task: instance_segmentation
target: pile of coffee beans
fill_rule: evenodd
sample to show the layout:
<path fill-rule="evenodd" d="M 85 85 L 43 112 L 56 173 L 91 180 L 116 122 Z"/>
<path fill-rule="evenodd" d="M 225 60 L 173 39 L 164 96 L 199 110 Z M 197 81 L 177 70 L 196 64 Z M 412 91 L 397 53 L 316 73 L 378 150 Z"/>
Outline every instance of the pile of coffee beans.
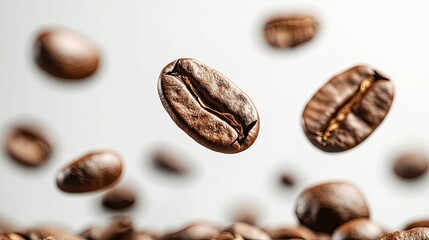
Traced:
<path fill-rule="evenodd" d="M 52 225 L 46 225 L 28 228 L 17 228 L 10 224 L 0 222 L 0 240 L 210 240 L 273 240 L 296 239 L 332 239 L 429 240 L 429 219 L 420 219 L 392 232 L 372 219 L 367 199 L 355 184 L 343 181 L 329 181 L 310 186 L 303 190 L 296 199 L 295 212 L 299 224 L 295 225 L 274 227 L 257 225 L 257 215 L 244 211 L 237 214 L 234 224 L 218 224 L 206 222 L 194 222 L 173 231 L 159 233 L 148 230 L 135 229 L 133 219 L 120 213 L 103 226 L 90 226 L 77 233 Z M 261 125 L 258 110 L 248 95 L 220 71 L 193 58 L 179 58 L 169 63 L 161 70 L 158 81 L 158 94 L 162 105 L 175 124 L 201 146 L 224 154 L 237 154 L 250 148 L 256 142 Z M 336 74 L 316 91 L 303 108 L 302 117 L 302 129 L 309 142 L 322 151 L 330 153 L 348 151 L 365 141 L 381 124 L 387 115 L 393 103 L 395 91 L 389 76 L 367 65 L 357 65 Z M 118 212 L 131 209 L 139 201 L 134 188 L 130 186 L 115 186 L 123 174 L 123 158 L 116 152 L 109 149 L 90 151 L 81 155 L 56 172 L 56 183 L 59 190 L 73 194 L 78 194 L 97 191 L 105 191 L 100 204 L 107 209 Z M 34 42 L 34 63 L 53 78 L 69 82 L 83 81 L 96 72 L 102 60 L 97 45 L 84 35 L 66 28 L 50 28 L 40 31 Z M 52 141 L 46 132 L 30 124 L 15 126 L 5 138 L 4 150 L 14 161 L 28 168 L 39 167 L 48 161 L 54 148 Z M 267 45 L 284 50 L 298 47 L 311 41 L 318 33 L 319 23 L 315 16 L 298 13 L 274 16 L 266 21 L 263 30 Z M 393 161 L 392 170 L 398 177 L 410 181 L 428 175 L 429 161 L 426 152 L 410 150 L 402 153 Z M 191 167 L 175 155 L 160 150 L 152 155 L 153 166 L 169 174 L 178 175 L 187 175 Z M 279 177 L 279 183 L 286 188 L 292 188 L 296 181 L 293 174 L 284 171 Z"/>

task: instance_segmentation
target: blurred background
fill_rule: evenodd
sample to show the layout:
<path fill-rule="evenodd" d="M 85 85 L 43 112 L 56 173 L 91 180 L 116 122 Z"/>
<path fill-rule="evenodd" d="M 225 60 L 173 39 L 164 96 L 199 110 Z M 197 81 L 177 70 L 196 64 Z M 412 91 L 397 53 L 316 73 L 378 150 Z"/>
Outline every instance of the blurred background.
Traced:
<path fill-rule="evenodd" d="M 172 0 L 145 1 L 81 0 L 68 1 L 46 0 L 31 1 L 19 0 L 0 0 L 0 137 L 3 141 L 13 126 L 22 122 L 34 124 L 45 130 L 52 139 L 53 153 L 48 162 L 39 168 L 28 168 L 15 164 L 4 151 L 0 151 L 0 218 L 26 227 L 45 222 L 57 222 L 79 231 L 89 225 L 103 222 L 116 213 L 104 210 L 100 204 L 103 191 L 83 194 L 62 193 L 55 184 L 56 173 L 64 165 L 90 151 L 104 149 L 114 149 L 124 158 L 125 169 L 119 184 L 131 184 L 138 194 L 137 205 L 124 213 L 131 215 L 138 227 L 158 231 L 176 229 L 189 222 L 202 219 L 227 224 L 234 220 L 233 214 L 249 207 L 256 214 L 259 226 L 273 226 L 297 223 L 294 211 L 296 197 L 304 188 L 320 182 L 342 180 L 353 182 L 366 196 L 374 221 L 389 229 L 399 229 L 410 220 L 429 216 L 426 205 L 429 200 L 428 176 L 413 181 L 404 181 L 395 177 L 392 171 L 392 161 L 399 152 L 410 147 L 428 150 L 429 117 L 427 63 L 429 35 L 426 30 L 428 2 L 414 0 L 405 1 L 267 0 L 226 1 Z M 158 76 L 164 66 L 174 60 L 183 57 L 195 58 L 226 75 L 251 97 L 260 114 L 261 126 L 259 137 L 252 147 L 242 153 L 231 155 L 214 152 L 199 145 L 176 126 L 162 106 L 157 93 Z M 306 103 L 320 86 L 333 76 L 356 64 L 368 64 L 388 76 L 395 84 L 396 96 L 390 112 L 378 129 L 358 147 L 344 153 L 328 154 L 317 149 L 305 138 L 301 125 L 301 114 Z M 40 29 L 52 26 L 64 27 L 77 31 L 96 43 L 101 52 L 101 64 L 97 73 L 84 81 L 76 83 L 65 83 L 43 72 L 34 62 L 33 46 Z M 274 15 L 295 12 L 311 13 L 319 20 L 320 30 L 312 41 L 293 50 L 274 50 L 264 41 L 263 24 Z M 160 148 L 176 152 L 190 168 L 186 175 L 176 175 L 158 171 L 151 163 L 151 152 Z M 289 173 L 294 179 L 294 186 L 285 187 L 280 184 L 281 173 Z"/>

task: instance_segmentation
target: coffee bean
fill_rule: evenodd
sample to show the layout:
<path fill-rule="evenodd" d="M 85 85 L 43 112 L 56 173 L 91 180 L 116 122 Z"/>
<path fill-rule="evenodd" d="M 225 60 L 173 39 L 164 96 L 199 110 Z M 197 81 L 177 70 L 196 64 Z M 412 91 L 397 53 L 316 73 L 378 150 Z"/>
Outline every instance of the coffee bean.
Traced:
<path fill-rule="evenodd" d="M 418 227 L 420 228 L 415 228 L 405 231 L 398 231 L 391 233 L 387 234 L 380 239 L 381 240 L 429 240 L 429 228 L 422 228 Z"/>
<path fill-rule="evenodd" d="M 134 205 L 134 204 L 136 200 L 136 195 L 133 189 L 132 188 L 123 186 L 124 187 L 117 187 L 111 190 L 104 194 L 102 201 L 103 206 L 109 209 L 114 210 L 123 210 L 129 208 Z"/>
<path fill-rule="evenodd" d="M 100 151 L 98 152 L 92 152 L 85 155 L 76 160 L 65 167 L 57 174 L 57 186 L 63 191 L 73 193 L 81 193 L 94 191 L 112 184 L 119 178 L 122 172 L 122 160 L 114 151 Z"/>
<path fill-rule="evenodd" d="M 293 187 L 295 184 L 295 180 L 294 176 L 290 175 L 292 174 L 286 173 L 282 173 L 284 174 L 281 174 L 280 178 L 280 182 L 283 186 L 288 187 Z"/>
<path fill-rule="evenodd" d="M 269 230 L 268 232 L 273 240 L 287 240 L 296 238 L 297 239 L 317 239 L 316 235 L 309 229 L 303 226 L 297 226 L 295 227 L 283 227 L 275 229 Z"/>
<path fill-rule="evenodd" d="M 195 223 L 190 225 L 179 231 L 171 233 L 166 234 L 159 239 L 161 240 L 210 240 L 220 232 L 218 228 L 216 226 L 206 223 L 202 222 L 200 223 Z"/>
<path fill-rule="evenodd" d="M 133 240 L 155 240 L 159 239 L 155 235 L 151 233 L 141 232 L 135 232 L 133 236 Z"/>
<path fill-rule="evenodd" d="M 98 240 L 100 239 L 102 234 L 104 230 L 102 227 L 92 226 L 87 228 L 79 234 L 81 236 L 87 240 Z"/>
<path fill-rule="evenodd" d="M 244 223 L 236 223 L 225 229 L 219 234 L 212 239 L 215 240 L 271 240 L 271 237 L 264 231 L 263 230 L 251 225 Z"/>
<path fill-rule="evenodd" d="M 80 34 L 70 30 L 61 28 L 51 28 L 43 31 L 38 35 L 35 46 L 35 60 L 40 67 L 51 75 L 64 79 L 72 79 L 76 80 L 85 78 L 91 75 L 97 70 L 99 63 L 99 53 L 97 47 L 89 40 Z"/>
<path fill-rule="evenodd" d="M 345 182 L 332 182 L 320 184 L 306 189 L 298 196 L 295 212 L 301 224 L 317 232 L 327 233 L 331 234 L 340 225 L 350 220 L 357 218 L 365 218 L 369 217 L 369 211 L 365 200 L 361 192 L 354 186 Z"/>
<path fill-rule="evenodd" d="M 113 240 L 111 239 L 120 240 L 131 240 L 133 239 L 134 231 L 133 223 L 130 217 L 124 216 L 117 216 L 113 218 L 112 218 L 110 223 L 104 230 L 101 234 L 100 239 L 101 240 Z"/>
<path fill-rule="evenodd" d="M 412 222 L 406 225 L 406 228 L 405 226 L 404 230 L 408 230 L 413 228 L 422 227 L 428 227 L 429 229 L 429 220 L 425 219 L 426 220 L 420 220 Z"/>
<path fill-rule="evenodd" d="M 332 236 L 332 240 L 369 240 L 378 239 L 385 234 L 384 230 L 379 226 L 366 218 L 361 218 L 359 219 L 354 219 L 347 222 L 339 226 L 334 232 Z"/>
<path fill-rule="evenodd" d="M 186 162 L 182 160 L 178 154 L 165 150 L 157 150 L 159 151 L 155 151 L 152 155 L 152 162 L 154 166 L 162 171 L 169 173 L 180 175 L 184 175 L 188 173 L 189 171 L 189 167 L 186 163 Z"/>
<path fill-rule="evenodd" d="M 394 97 L 394 91 L 392 83 L 387 78 L 368 66 L 356 66 L 334 77 L 318 90 L 308 103 L 305 108 L 302 115 L 302 121 L 304 132 L 311 143 L 320 149 L 327 152 L 341 152 L 352 148 L 356 146 L 366 139 L 379 125 L 388 113 Z"/>
<path fill-rule="evenodd" d="M 395 160 L 393 167 L 393 169 L 396 175 L 401 178 L 410 180 L 418 178 L 422 176 L 428 172 L 429 164 L 429 159 L 427 154 L 423 152 L 419 151 L 407 151 L 398 156 Z"/>
<path fill-rule="evenodd" d="M 18 126 L 13 129 L 7 137 L 5 143 L 5 149 L 9 156 L 17 162 L 23 165 L 31 167 L 35 167 L 40 166 L 47 161 L 52 152 L 52 148 L 50 143 L 45 133 L 36 127 L 28 126 Z"/>
<path fill-rule="evenodd" d="M 292 48 L 302 44 L 309 41 L 314 37 L 318 30 L 318 24 L 314 17 L 307 15 L 302 15 L 296 14 L 294 15 L 286 15 L 280 16 L 273 18 L 266 23 L 264 28 L 265 36 L 266 41 L 272 46 L 278 48 Z"/>
<path fill-rule="evenodd" d="M 227 153 L 235 153 L 240 152 L 250 147 L 256 139 L 259 131 L 259 117 L 256 109 L 249 97 L 232 82 L 219 72 L 193 59 L 178 59 L 167 65 L 161 72 L 158 84 L 158 90 L 161 101 L 164 107 L 176 124 L 191 137 L 196 141 L 206 147 L 218 152 Z"/>

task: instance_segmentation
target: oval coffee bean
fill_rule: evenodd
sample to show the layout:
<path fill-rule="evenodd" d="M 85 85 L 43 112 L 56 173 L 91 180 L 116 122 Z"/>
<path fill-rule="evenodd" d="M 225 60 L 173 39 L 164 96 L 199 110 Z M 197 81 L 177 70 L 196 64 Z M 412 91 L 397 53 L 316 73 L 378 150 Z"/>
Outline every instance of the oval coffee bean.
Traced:
<path fill-rule="evenodd" d="M 295 227 L 283 227 L 275 229 L 268 231 L 268 232 L 273 240 L 286 240 L 295 238 L 300 239 L 317 239 L 316 235 L 309 229 L 303 226 L 297 226 Z"/>
<path fill-rule="evenodd" d="M 316 232 L 328 233 L 331 234 L 337 227 L 346 222 L 356 218 L 369 218 L 369 211 L 365 200 L 361 192 L 354 186 L 348 183 L 342 182 L 331 182 L 329 183 L 323 183 L 304 190 L 298 197 L 295 211 L 300 223 Z"/>
<path fill-rule="evenodd" d="M 29 126 L 19 126 L 14 128 L 11 132 L 7 137 L 5 143 L 5 148 L 10 157 L 14 159 L 17 162 L 26 166 L 34 167 L 42 165 L 48 159 L 51 154 L 52 150 L 51 145 L 49 141 L 43 132 L 36 128 Z"/>
<path fill-rule="evenodd" d="M 379 226 L 366 218 L 361 218 L 359 219 L 354 219 L 343 224 L 338 227 L 335 231 L 332 236 L 332 240 L 369 240 L 378 239 L 385 234 L 384 230 Z"/>
<path fill-rule="evenodd" d="M 356 146 L 366 139 L 379 125 L 388 113 L 394 97 L 394 91 L 392 83 L 387 78 L 368 66 L 356 66 L 334 77 L 318 90 L 308 103 L 305 108 L 302 115 L 302 121 L 304 132 L 311 143 L 320 149 L 327 152 L 341 152 L 352 148 Z"/>
<path fill-rule="evenodd" d="M 104 194 L 102 201 L 103 206 L 109 209 L 114 210 L 123 210 L 129 208 L 135 204 L 136 200 L 136 195 L 134 191 L 129 187 L 121 186 L 123 187 L 117 187 L 111 190 Z"/>
<path fill-rule="evenodd" d="M 100 236 L 100 240 L 113 240 L 111 239 L 120 240 L 133 240 L 134 230 L 134 228 L 133 223 L 131 218 L 127 216 L 116 216 L 111 219 L 111 220 L 109 225 L 102 232 Z"/>
<path fill-rule="evenodd" d="M 314 17 L 306 15 L 285 15 L 283 16 L 276 17 L 270 20 L 266 23 L 264 28 L 265 38 L 268 43 L 272 46 L 278 48 L 290 48 L 295 47 L 309 41 L 314 37 L 318 30 L 318 24 Z"/>
<path fill-rule="evenodd" d="M 249 97 L 232 82 L 219 72 L 193 59 L 179 59 L 167 65 L 161 72 L 158 84 L 158 91 L 162 104 L 176 124 L 191 137 L 196 141 L 206 147 L 218 152 L 227 153 L 236 153 L 244 150 L 250 147 L 256 139 L 259 131 L 259 117 L 256 109 Z"/>
<path fill-rule="evenodd" d="M 171 233 L 166 234 L 159 239 L 161 240 L 210 240 L 214 237 L 220 232 L 218 228 L 217 227 L 207 223 L 196 223 L 190 225 L 179 231 Z"/>
<path fill-rule="evenodd" d="M 398 156 L 394 163 L 393 169 L 396 175 L 401 178 L 405 179 L 410 180 L 418 178 L 422 176 L 428 172 L 429 164 L 429 158 L 427 154 L 423 152 L 419 151 L 407 151 Z"/>
<path fill-rule="evenodd" d="M 43 31 L 38 35 L 35 46 L 35 58 L 38 65 L 45 71 L 54 76 L 64 79 L 81 79 L 89 76 L 97 70 L 99 63 L 99 53 L 97 47 L 89 40 L 83 36 L 73 31 L 61 28 L 54 28 Z"/>
<path fill-rule="evenodd" d="M 255 226 L 250 225 L 245 223 L 234 223 L 234 224 L 227 228 L 221 231 L 222 232 L 215 237 L 214 236 L 213 240 L 271 240 L 271 238 L 269 234 Z"/>
<path fill-rule="evenodd" d="M 425 228 L 418 227 L 420 228 L 414 228 L 410 230 L 404 231 L 398 231 L 391 233 L 387 234 L 381 238 L 379 239 L 382 240 L 429 240 L 429 228 Z"/>
<path fill-rule="evenodd" d="M 98 152 L 92 152 L 83 156 L 65 167 L 57 174 L 57 186 L 63 191 L 73 193 L 81 193 L 94 191 L 112 184 L 119 178 L 122 172 L 122 160 L 117 154 L 111 151 L 102 151 Z"/>
<path fill-rule="evenodd" d="M 405 230 L 407 230 L 418 227 L 428 227 L 429 229 L 429 220 L 427 219 L 425 220 L 421 220 L 412 222 L 408 224 L 407 225 L 404 229 Z"/>
<path fill-rule="evenodd" d="M 182 159 L 178 153 L 165 150 L 156 150 L 152 155 L 152 162 L 153 166 L 160 170 L 165 172 L 168 173 L 180 175 L 186 175 L 190 170 L 190 166 Z"/>

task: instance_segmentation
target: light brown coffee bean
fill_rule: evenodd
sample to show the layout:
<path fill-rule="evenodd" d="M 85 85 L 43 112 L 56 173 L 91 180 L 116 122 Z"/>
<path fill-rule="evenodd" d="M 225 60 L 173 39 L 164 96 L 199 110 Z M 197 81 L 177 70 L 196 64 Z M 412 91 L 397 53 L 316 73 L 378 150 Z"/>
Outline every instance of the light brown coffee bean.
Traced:
<path fill-rule="evenodd" d="M 382 240 L 429 240 L 429 228 L 423 227 L 417 227 L 419 228 L 414 228 L 409 230 L 403 231 L 398 231 L 391 233 L 387 234 L 381 238 L 379 239 Z"/>
<path fill-rule="evenodd" d="M 399 155 L 394 161 L 393 166 L 393 170 L 395 174 L 399 177 L 403 179 L 410 180 L 416 179 L 420 177 L 425 175 L 428 171 L 429 165 L 429 159 L 428 155 L 422 151 L 414 150 L 409 150 Z"/>
<path fill-rule="evenodd" d="M 385 234 L 384 230 L 379 226 L 366 218 L 361 218 L 357 219 L 353 219 L 339 226 L 334 232 L 332 236 L 332 240 L 370 240 L 377 239 L 381 237 Z"/>
<path fill-rule="evenodd" d="M 264 230 L 257 228 L 259 227 L 254 226 L 244 223 L 234 223 L 234 224 L 227 228 L 221 231 L 221 233 L 214 237 L 213 240 L 271 240 L 271 238 L 268 233 L 267 234 Z"/>
<path fill-rule="evenodd" d="M 317 239 L 317 238 L 314 232 L 313 232 L 309 229 L 303 226 L 296 226 L 294 227 L 283 227 L 270 230 L 268 232 L 273 240 L 280 240 L 299 239 Z"/>

